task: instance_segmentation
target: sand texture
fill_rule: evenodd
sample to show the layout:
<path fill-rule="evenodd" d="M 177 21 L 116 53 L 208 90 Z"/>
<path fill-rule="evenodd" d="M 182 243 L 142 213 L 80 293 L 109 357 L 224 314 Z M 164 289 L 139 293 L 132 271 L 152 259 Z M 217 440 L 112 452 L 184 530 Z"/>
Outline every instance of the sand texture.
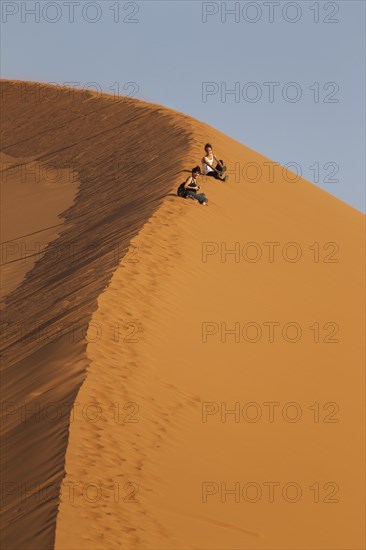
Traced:
<path fill-rule="evenodd" d="M 3 415 L 3 479 L 14 484 L 8 489 L 3 514 L 3 539 L 7 548 L 106 549 L 363 549 L 364 345 L 364 215 L 305 180 L 289 181 L 295 175 L 267 163 L 273 162 L 207 125 L 163 107 L 142 102 L 76 93 L 71 103 L 65 90 L 59 90 L 57 101 L 19 100 L 22 83 L 2 82 L 7 87 L 2 142 L 4 162 L 34 162 L 63 172 L 56 190 L 66 185 L 62 205 L 50 194 L 47 218 L 24 222 L 24 234 L 61 223 L 48 237 L 42 256 L 17 275 L 16 285 L 4 297 L 3 320 L 6 326 L 1 393 L 8 404 Z M 201 184 L 210 201 L 208 207 L 173 196 L 178 185 L 202 157 L 204 143 L 210 141 L 228 166 L 228 183 L 201 178 Z M 55 243 L 61 251 L 73 244 L 78 253 L 54 254 Z M 25 498 L 19 483 L 37 488 Z M 6 241 L 23 234 L 12 228 Z M 25 416 L 21 403 L 36 411 Z M 73 182 L 63 180 L 67 170 Z M 22 335 L 16 323 L 25 323 Z M 254 181 L 258 168 L 263 176 Z"/>

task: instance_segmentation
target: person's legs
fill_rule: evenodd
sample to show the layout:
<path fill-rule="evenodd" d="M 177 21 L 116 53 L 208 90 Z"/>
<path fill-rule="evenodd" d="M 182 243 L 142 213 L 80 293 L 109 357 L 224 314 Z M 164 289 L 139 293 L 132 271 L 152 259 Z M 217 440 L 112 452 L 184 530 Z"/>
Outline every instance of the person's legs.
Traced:
<path fill-rule="evenodd" d="M 203 193 L 197 193 L 196 196 L 197 200 L 201 203 L 200 204 L 204 203 L 208 203 L 208 200 L 205 194 Z"/>
<path fill-rule="evenodd" d="M 194 192 L 189 190 L 186 190 L 185 197 L 183 198 L 188 198 L 193 200 L 198 201 L 197 195 L 198 194 Z"/>
<path fill-rule="evenodd" d="M 211 171 L 206 174 L 206 176 L 212 177 L 216 179 L 225 182 L 226 180 L 227 182 L 228 176 L 223 177 L 225 178 L 220 177 L 220 175 L 215 171 Z M 220 166 L 219 168 L 216 169 L 220 169 Z"/>
<path fill-rule="evenodd" d="M 221 165 L 222 163 L 223 168 L 218 164 L 217 163 L 216 169 L 220 171 L 220 175 L 222 176 L 227 169 L 227 168 L 223 160 L 221 159 L 220 158 Z"/>
<path fill-rule="evenodd" d="M 219 175 L 216 171 L 211 171 L 206 174 L 208 177 L 212 177 L 218 180 L 220 180 L 221 179 Z"/>
<path fill-rule="evenodd" d="M 205 194 L 203 193 L 196 193 L 192 191 L 188 190 L 186 193 L 185 198 L 188 198 L 196 201 L 200 203 L 200 204 L 207 203 L 208 203 L 208 200 Z"/>

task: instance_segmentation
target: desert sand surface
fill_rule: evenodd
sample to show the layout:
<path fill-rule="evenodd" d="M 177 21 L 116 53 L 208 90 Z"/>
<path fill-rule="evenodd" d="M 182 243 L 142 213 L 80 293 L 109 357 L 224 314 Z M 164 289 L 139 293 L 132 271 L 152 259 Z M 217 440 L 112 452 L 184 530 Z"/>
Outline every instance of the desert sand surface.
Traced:
<path fill-rule="evenodd" d="M 68 411 L 55 421 L 24 422 L 19 414 L 6 414 L 5 442 L 12 450 L 12 460 L 5 463 L 7 479 L 40 480 L 43 490 L 25 501 L 16 490 L 8 496 L 4 533 L 10 548 L 103 549 L 364 549 L 362 522 L 364 511 L 363 489 L 364 347 L 364 216 L 316 186 L 285 171 L 261 155 L 204 124 L 167 109 L 131 100 L 117 104 L 110 97 L 81 99 L 73 109 L 84 117 L 75 123 L 75 140 L 64 158 L 72 117 L 55 125 L 51 152 L 43 141 L 13 145 L 3 151 L 14 157 L 32 155 L 62 168 L 71 167 L 78 174 L 79 190 L 58 239 L 67 238 L 67 231 L 84 242 L 121 244 L 121 255 L 102 254 L 87 266 L 80 260 L 51 266 L 46 256 L 39 260 L 7 302 L 5 310 L 14 315 L 31 291 L 39 291 L 39 277 L 46 290 L 47 310 L 23 310 L 53 327 L 63 318 L 86 328 L 71 344 L 64 334 L 50 344 L 18 342 L 15 332 L 9 333 L 5 389 L 15 402 L 32 402 L 30 384 L 43 411 L 54 402 Z M 208 140 L 228 166 L 229 182 L 201 181 L 209 200 L 208 207 L 172 196 L 187 170 L 198 163 Z M 93 104 L 113 111 L 113 123 L 122 118 L 115 150 L 105 135 L 93 137 L 87 152 L 77 146 L 94 127 L 87 115 Z M 108 179 L 119 158 L 132 167 L 128 173 L 138 197 L 125 194 L 125 179 Z M 92 159 L 97 154 L 107 179 L 107 190 L 97 178 L 84 180 L 82 167 Z M 61 114 L 60 103 L 29 109 L 29 115 L 47 127 L 45 113 L 54 110 L 53 123 Z M 135 149 L 141 143 L 153 166 L 141 174 Z M 16 458 L 21 452 L 30 452 L 30 466 Z M 15 96 L 20 83 L 10 83 L 9 96 Z"/>
<path fill-rule="evenodd" d="M 43 254 L 46 247 L 59 235 L 59 231 L 63 224 L 62 213 L 73 202 L 77 189 L 77 176 L 70 170 L 59 170 L 34 162 L 30 159 L 13 158 L 4 153 L 0 153 L 1 193 L 1 235 L 2 253 L 0 266 L 1 284 L 1 299 L 15 289 L 35 263 Z"/>
<path fill-rule="evenodd" d="M 108 286 L 112 273 L 126 253 L 131 241 L 169 192 L 178 173 L 190 141 L 189 128 L 181 123 L 188 118 L 162 108 L 126 99 L 75 91 L 71 96 L 69 89 L 29 82 L 1 81 L 1 152 L 19 163 L 26 159 L 58 171 L 68 171 L 78 179 L 77 192 L 72 203 L 62 212 L 63 224 L 60 232 L 13 291 L 6 294 L 2 316 L 2 435 L 1 472 L 5 481 L 1 521 L 1 541 L 6 548 L 53 548 L 59 488 L 64 472 L 64 460 L 68 437 L 70 411 L 88 364 L 86 353 L 86 333 L 100 293 Z M 176 162 L 162 172 L 161 167 L 173 154 Z M 145 163 L 141 163 L 139 145 L 143 149 Z M 43 210 L 41 225 L 48 216 Z M 163 145 L 160 151 L 155 146 L 159 141 Z"/>

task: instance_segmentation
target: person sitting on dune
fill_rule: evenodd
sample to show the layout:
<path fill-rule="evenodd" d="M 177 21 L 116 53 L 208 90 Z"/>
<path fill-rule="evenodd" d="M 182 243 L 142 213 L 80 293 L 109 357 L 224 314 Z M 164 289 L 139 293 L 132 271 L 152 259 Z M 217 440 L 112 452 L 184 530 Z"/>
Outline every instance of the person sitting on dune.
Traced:
<path fill-rule="evenodd" d="M 192 175 L 188 177 L 184 185 L 185 193 L 183 197 L 198 201 L 201 205 L 208 205 L 208 199 L 204 193 L 198 193 L 200 186 L 198 185 L 197 178 L 201 173 L 200 167 L 196 165 L 196 167 L 192 169 Z"/>
<path fill-rule="evenodd" d="M 228 180 L 228 176 L 222 177 L 224 172 L 226 171 L 226 167 L 223 162 L 223 161 L 218 159 L 213 152 L 212 145 L 208 143 L 205 146 L 205 151 L 206 155 L 202 158 L 202 166 L 204 175 L 208 176 L 213 177 L 220 180 L 225 182 Z M 213 166 L 216 161 L 216 167 Z"/>

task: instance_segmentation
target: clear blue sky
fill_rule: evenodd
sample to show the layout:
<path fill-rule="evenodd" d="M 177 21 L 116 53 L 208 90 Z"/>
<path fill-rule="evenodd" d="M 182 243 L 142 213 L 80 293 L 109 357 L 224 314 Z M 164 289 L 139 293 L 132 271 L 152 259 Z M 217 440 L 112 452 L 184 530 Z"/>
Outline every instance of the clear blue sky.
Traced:
<path fill-rule="evenodd" d="M 116 89 L 142 99 L 171 107 L 208 123 L 241 142 L 282 164 L 293 162 L 299 165 L 303 176 L 360 210 L 365 211 L 365 4 L 364 0 L 320 1 L 256 1 L 202 2 L 198 0 L 170 1 L 69 0 L 13 1 L 1 0 L 2 16 L 2 77 L 55 83 L 78 82 L 81 88 L 94 81 L 97 88 L 109 92 Z M 236 90 L 236 94 L 225 94 L 225 90 Z"/>

